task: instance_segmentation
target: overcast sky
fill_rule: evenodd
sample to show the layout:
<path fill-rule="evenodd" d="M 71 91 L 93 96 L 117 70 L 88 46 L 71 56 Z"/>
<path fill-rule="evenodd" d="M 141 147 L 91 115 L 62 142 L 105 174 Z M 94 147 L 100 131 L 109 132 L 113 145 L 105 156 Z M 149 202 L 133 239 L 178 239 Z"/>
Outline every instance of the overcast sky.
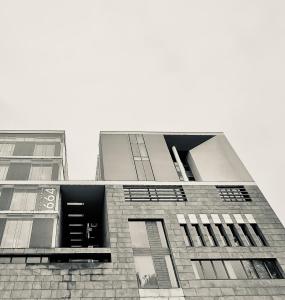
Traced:
<path fill-rule="evenodd" d="M 285 170 L 285 81 L 285 1 L 242 0 L 206 1 L 129 0 L 75 1 L 24 1 L 0 0 L 0 129 L 66 129 L 70 179 L 93 179 L 95 175 L 96 158 L 98 150 L 98 134 L 100 130 L 208 131 L 224 131 L 233 146 L 280 218 L 285 222 L 284 174 Z"/>

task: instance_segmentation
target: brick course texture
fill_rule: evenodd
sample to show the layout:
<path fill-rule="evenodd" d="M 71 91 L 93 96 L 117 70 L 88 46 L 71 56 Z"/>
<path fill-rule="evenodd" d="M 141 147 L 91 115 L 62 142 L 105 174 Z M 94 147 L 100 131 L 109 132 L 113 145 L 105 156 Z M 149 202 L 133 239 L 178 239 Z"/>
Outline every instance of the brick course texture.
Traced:
<path fill-rule="evenodd" d="M 7 299 L 103 299 L 131 299 L 194 300 L 211 300 L 215 299 L 232 300 L 256 299 L 261 300 L 278 300 L 285 299 L 285 279 L 226 280 L 200 280 L 195 278 L 192 266 L 191 259 L 268 258 L 276 258 L 284 271 L 285 269 L 285 232 L 284 228 L 258 188 L 254 186 L 245 186 L 251 197 L 252 202 L 223 202 L 220 198 L 215 186 L 195 185 L 184 186 L 188 202 L 129 202 L 124 199 L 123 187 L 119 185 L 107 185 L 106 190 L 106 196 L 112 261 L 108 263 L 52 263 L 48 264 L 26 263 L 0 263 L 0 299 Z M 128 220 L 137 218 L 163 220 L 179 282 L 180 289 L 139 290 L 138 287 L 128 224 Z M 186 247 L 177 218 L 177 214 L 183 214 L 189 223 L 188 214 L 231 214 L 252 214 L 270 245 L 269 247 Z"/>

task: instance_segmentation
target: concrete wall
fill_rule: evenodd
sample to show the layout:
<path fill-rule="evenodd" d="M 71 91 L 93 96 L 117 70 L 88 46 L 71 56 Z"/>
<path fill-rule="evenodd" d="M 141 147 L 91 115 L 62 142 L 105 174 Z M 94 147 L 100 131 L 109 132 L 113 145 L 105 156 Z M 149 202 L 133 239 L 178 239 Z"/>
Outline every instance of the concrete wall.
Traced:
<path fill-rule="evenodd" d="M 163 134 L 144 134 L 144 138 L 148 153 L 150 161 L 154 175 L 156 181 L 180 181 L 176 171 L 168 149 Z"/>
<path fill-rule="evenodd" d="M 100 139 L 100 156 L 102 160 L 101 171 L 101 175 L 104 180 L 137 180 L 137 176 L 134 163 L 130 146 L 129 137 L 127 134 L 113 134 L 115 135 L 107 134 L 101 134 Z"/>
<path fill-rule="evenodd" d="M 215 186 L 184 186 L 188 202 L 125 202 L 122 186 L 118 185 L 107 186 L 106 192 L 112 259 L 111 263 L 83 264 L 54 263 L 50 264 L 27 264 L 15 261 L 11 264 L 4 263 L 3 257 L 0 261 L 0 299 L 62 299 L 85 300 L 89 299 L 148 300 L 158 299 L 163 300 L 219 300 L 278 300 L 285 299 L 285 279 L 241 280 L 203 280 L 195 279 L 191 259 L 202 259 L 221 258 L 225 259 L 244 258 L 276 258 L 285 271 L 285 231 L 282 225 L 259 190 L 256 186 L 246 186 L 253 202 L 223 202 L 220 198 Z M 163 219 L 170 246 L 172 251 L 180 285 L 180 289 L 170 289 L 138 290 L 133 254 L 128 223 L 129 218 L 144 218 L 151 219 Z M 183 238 L 177 218 L 177 214 L 202 214 L 213 214 L 253 214 L 255 219 L 271 247 L 186 247 Z"/>
<path fill-rule="evenodd" d="M 254 181 L 238 157 L 229 143 L 225 137 L 226 136 L 218 135 L 190 150 L 187 157 L 187 160 L 192 171 L 196 181 L 243 181 Z"/>

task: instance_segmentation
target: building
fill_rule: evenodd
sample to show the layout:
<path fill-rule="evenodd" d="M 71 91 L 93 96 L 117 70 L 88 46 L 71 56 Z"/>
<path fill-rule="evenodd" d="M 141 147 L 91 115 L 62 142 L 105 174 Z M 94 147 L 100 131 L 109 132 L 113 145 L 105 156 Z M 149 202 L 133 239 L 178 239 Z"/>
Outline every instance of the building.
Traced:
<path fill-rule="evenodd" d="M 281 223 L 231 146 L 223 133 L 101 132 L 96 181 L 69 181 L 67 174 L 65 136 L 63 131 L 1 131 L 0 139 L 0 299 L 108 299 L 161 300 L 240 299 L 285 299 L 285 230 Z"/>

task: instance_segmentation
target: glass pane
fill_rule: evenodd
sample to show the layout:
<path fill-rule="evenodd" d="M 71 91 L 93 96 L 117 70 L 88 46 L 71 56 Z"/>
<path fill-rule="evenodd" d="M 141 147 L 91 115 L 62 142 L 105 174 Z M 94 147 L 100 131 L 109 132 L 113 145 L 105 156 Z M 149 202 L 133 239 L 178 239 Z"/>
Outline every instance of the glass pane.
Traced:
<path fill-rule="evenodd" d="M 278 268 L 277 267 L 275 262 L 271 260 L 266 260 L 268 261 L 264 261 L 265 267 L 266 265 L 267 270 L 269 273 L 271 278 L 275 279 L 282 278 L 281 274 Z"/>
<path fill-rule="evenodd" d="M 232 261 L 229 261 L 225 260 L 224 263 L 225 266 L 228 274 L 231 280 L 232 279 L 237 279 L 237 277 L 233 268 L 232 263 L 231 265 Z"/>
<path fill-rule="evenodd" d="M 24 221 L 18 221 L 16 234 L 15 235 L 15 248 L 28 248 L 29 246 L 33 221 L 31 220 L 26 220 Z"/>
<path fill-rule="evenodd" d="M 9 220 L 8 222 L 7 220 L 5 227 L 1 243 L 1 248 L 14 248 L 14 239 L 17 226 L 17 220 Z"/>
<path fill-rule="evenodd" d="M 159 235 L 161 243 L 161 246 L 164 248 L 168 248 L 167 239 L 166 241 L 165 233 L 163 228 L 162 223 L 161 221 L 158 221 L 156 222 L 157 226 Z"/>
<path fill-rule="evenodd" d="M 194 272 L 196 279 L 204 279 L 203 271 L 202 270 L 200 261 L 192 261 L 192 264 Z"/>
<path fill-rule="evenodd" d="M 186 225 L 182 225 L 180 226 L 181 228 L 182 233 L 184 240 L 185 244 L 187 247 L 192 246 L 190 242 L 190 238 L 188 234 L 189 234 L 187 230 Z"/>
<path fill-rule="evenodd" d="M 250 225 L 252 228 L 256 236 L 256 237 L 260 242 L 263 246 L 267 246 L 267 242 L 263 234 L 257 224 L 250 224 Z"/>
<path fill-rule="evenodd" d="M 51 180 L 52 172 L 52 166 L 32 166 L 30 172 L 29 180 Z"/>
<path fill-rule="evenodd" d="M 227 279 L 229 278 L 225 269 L 223 262 L 220 260 L 213 260 L 213 265 L 216 273 L 217 279 Z"/>
<path fill-rule="evenodd" d="M 139 149 L 138 144 L 131 144 L 131 145 L 133 156 L 137 156 L 140 157 L 140 153 Z"/>
<path fill-rule="evenodd" d="M 10 210 L 11 210 L 18 211 L 16 210 L 23 211 L 33 211 L 35 208 L 37 193 L 35 192 L 14 192 L 13 197 L 11 203 Z"/>
<path fill-rule="evenodd" d="M 135 248 L 150 248 L 150 247 L 147 234 L 146 226 L 144 221 L 129 221 L 129 226 L 132 244 L 132 247 Z"/>
<path fill-rule="evenodd" d="M 144 143 L 144 140 L 142 135 L 136 135 L 137 139 L 137 142 L 140 143 Z"/>
<path fill-rule="evenodd" d="M 178 283 L 177 280 L 173 266 L 173 265 L 170 255 L 166 255 L 165 257 L 165 261 L 167 266 L 169 276 L 172 288 L 176 288 L 178 287 Z"/>
<path fill-rule="evenodd" d="M 239 224 L 240 227 L 243 233 L 248 246 L 255 246 L 255 243 L 248 229 L 245 224 Z"/>
<path fill-rule="evenodd" d="M 212 264 L 212 262 L 210 261 L 204 260 L 206 261 L 201 261 L 203 272 L 206 280 L 207 279 L 216 279 L 216 277 Z"/>
<path fill-rule="evenodd" d="M 143 157 L 148 157 L 147 151 L 145 145 L 141 143 L 142 144 L 138 144 L 140 152 L 140 155 Z"/>
<path fill-rule="evenodd" d="M 12 156 L 13 154 L 13 153 L 15 146 L 14 144 L 0 144 L 0 156 Z"/>
<path fill-rule="evenodd" d="M 271 277 L 270 276 L 262 260 L 254 260 L 252 261 L 259 278 L 263 279 L 267 279 Z"/>
<path fill-rule="evenodd" d="M 242 260 L 242 263 L 246 272 L 248 278 L 250 279 L 254 279 L 258 278 L 257 274 L 255 270 L 251 261 L 247 260 Z"/>
<path fill-rule="evenodd" d="M 9 166 L 7 165 L 0 165 L 0 180 L 5 180 L 6 178 L 6 177 L 8 170 Z"/>
<path fill-rule="evenodd" d="M 144 180 L 142 181 L 146 180 L 145 173 L 143 167 L 142 161 L 136 160 L 135 159 L 135 164 L 138 177 L 138 180 Z"/>
<path fill-rule="evenodd" d="M 55 145 L 45 144 L 36 144 L 35 147 L 34 152 L 34 156 L 54 156 L 55 150 Z"/>
<path fill-rule="evenodd" d="M 237 279 L 247 279 L 247 276 L 243 267 L 240 260 L 232 260 L 230 261 L 236 275 Z"/>
<path fill-rule="evenodd" d="M 157 276 L 156 275 L 153 263 L 152 257 L 150 256 L 136 256 L 134 257 L 136 272 L 138 283 L 140 288 L 158 288 Z"/>

